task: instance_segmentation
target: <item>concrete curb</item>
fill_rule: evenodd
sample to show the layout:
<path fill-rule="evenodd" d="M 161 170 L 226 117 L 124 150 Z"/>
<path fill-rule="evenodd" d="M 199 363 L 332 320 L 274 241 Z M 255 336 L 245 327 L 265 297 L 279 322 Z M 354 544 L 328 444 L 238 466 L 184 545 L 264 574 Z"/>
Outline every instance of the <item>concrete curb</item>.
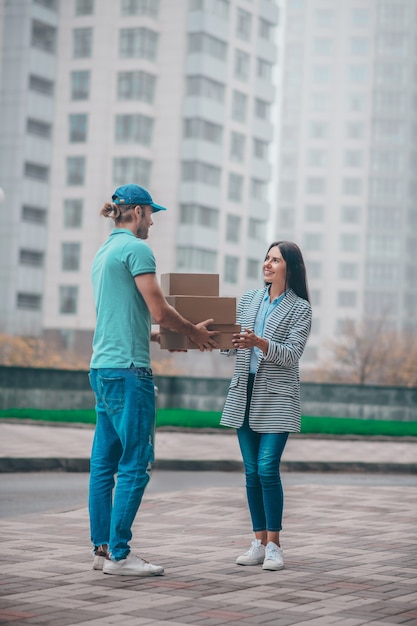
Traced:
<path fill-rule="evenodd" d="M 296 461 L 282 461 L 281 466 L 282 472 L 351 473 L 417 474 L 417 463 L 371 463 L 354 461 L 348 462 Z M 89 458 L 33 458 L 2 457 L 0 461 L 0 473 L 19 473 L 55 471 L 89 473 Z M 154 462 L 154 470 L 177 471 L 209 471 L 232 472 L 243 472 L 243 462 L 235 460 L 193 460 L 161 459 Z"/>

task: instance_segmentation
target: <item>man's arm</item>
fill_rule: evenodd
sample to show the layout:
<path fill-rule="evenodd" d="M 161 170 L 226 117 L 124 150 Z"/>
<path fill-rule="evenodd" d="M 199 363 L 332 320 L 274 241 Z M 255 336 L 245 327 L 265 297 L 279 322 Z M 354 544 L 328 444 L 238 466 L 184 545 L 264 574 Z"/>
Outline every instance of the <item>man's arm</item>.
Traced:
<path fill-rule="evenodd" d="M 135 282 L 137 287 L 145 301 L 152 316 L 156 323 L 169 329 L 186 335 L 202 350 L 210 350 L 218 347 L 213 337 L 218 333 L 215 331 L 208 331 L 206 326 L 214 321 L 212 318 L 196 324 L 192 323 L 178 313 L 166 300 L 163 294 L 155 274 L 142 274 L 135 277 Z"/>

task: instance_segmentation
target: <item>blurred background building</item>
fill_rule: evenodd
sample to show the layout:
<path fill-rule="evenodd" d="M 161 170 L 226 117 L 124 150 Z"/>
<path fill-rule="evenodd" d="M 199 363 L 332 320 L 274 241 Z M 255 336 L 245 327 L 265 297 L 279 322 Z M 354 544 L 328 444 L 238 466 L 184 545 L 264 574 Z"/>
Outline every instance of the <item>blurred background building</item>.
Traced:
<path fill-rule="evenodd" d="M 88 358 L 95 319 L 90 282 L 90 265 L 95 252 L 107 236 L 111 225 L 97 214 L 117 186 L 134 181 L 149 189 L 157 202 L 169 207 L 165 214 L 156 214 L 149 242 L 155 252 L 159 272 L 219 272 L 221 294 L 239 297 L 247 289 L 261 285 L 261 263 L 269 241 L 288 238 L 300 244 L 306 258 L 314 313 L 313 332 L 301 364 L 306 371 L 317 364 L 327 339 L 338 335 L 348 321 L 385 317 L 393 329 L 417 331 L 417 167 L 417 3 L 413 0 L 105 0 L 0 0 L 0 184 L 6 197 L 0 208 L 0 333 L 42 336 L 60 349 L 72 349 Z M 171 357 L 183 373 L 224 375 L 232 365 L 217 354 L 190 354 Z M 168 356 L 153 350 L 154 360 Z"/>

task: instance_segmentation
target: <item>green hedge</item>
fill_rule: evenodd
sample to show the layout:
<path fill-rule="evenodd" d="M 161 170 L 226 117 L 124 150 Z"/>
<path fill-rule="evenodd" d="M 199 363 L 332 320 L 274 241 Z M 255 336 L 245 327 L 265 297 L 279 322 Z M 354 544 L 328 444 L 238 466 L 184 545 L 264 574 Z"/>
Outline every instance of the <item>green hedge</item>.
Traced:
<path fill-rule="evenodd" d="M 372 436 L 417 436 L 417 422 L 407 422 L 345 418 L 302 416 L 301 432 L 305 434 L 363 435 Z M 219 425 L 221 412 L 207 412 L 185 409 L 159 409 L 157 413 L 157 427 L 168 426 L 186 428 L 224 428 Z M 9 409 L 0 411 L 0 418 L 16 418 L 38 420 L 53 422 L 80 423 L 95 424 L 95 410 L 44 410 L 27 408 L 29 409 Z"/>

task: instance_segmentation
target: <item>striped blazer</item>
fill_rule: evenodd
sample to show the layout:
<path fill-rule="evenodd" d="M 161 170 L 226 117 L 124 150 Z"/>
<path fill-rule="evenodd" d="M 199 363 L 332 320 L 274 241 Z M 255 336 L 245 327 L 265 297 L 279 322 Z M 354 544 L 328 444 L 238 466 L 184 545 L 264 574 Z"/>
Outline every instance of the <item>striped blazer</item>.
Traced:
<path fill-rule="evenodd" d="M 299 367 L 299 360 L 302 355 L 311 327 L 311 308 L 309 303 L 296 295 L 291 289 L 268 318 L 263 337 L 269 341 L 268 352 L 260 354 L 253 389 L 249 415 L 249 423 L 252 430 L 260 433 L 299 432 L 301 419 Z M 245 413 L 251 349 L 230 350 L 228 354 L 236 354 L 235 370 L 231 380 L 221 419 L 221 425 L 238 428 L 243 424 Z M 253 331 L 258 310 L 266 292 L 266 289 L 248 291 L 240 300 L 237 313 L 237 321 L 243 328 L 248 328 Z"/>

